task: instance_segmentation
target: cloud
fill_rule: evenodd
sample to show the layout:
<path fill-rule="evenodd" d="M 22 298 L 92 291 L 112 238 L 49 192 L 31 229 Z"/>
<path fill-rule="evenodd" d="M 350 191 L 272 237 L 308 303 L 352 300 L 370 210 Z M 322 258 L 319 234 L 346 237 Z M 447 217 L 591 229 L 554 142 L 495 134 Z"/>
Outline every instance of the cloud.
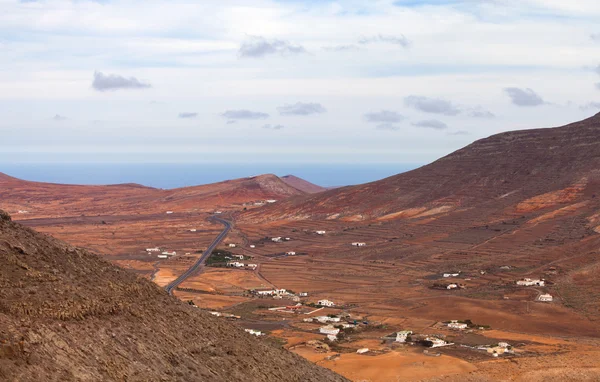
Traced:
<path fill-rule="evenodd" d="M 94 79 L 92 85 L 93 88 L 98 91 L 113 91 L 121 89 L 140 89 L 149 88 L 152 86 L 150 84 L 141 82 L 137 78 L 133 77 L 127 78 L 119 75 L 113 74 L 106 75 L 101 72 L 97 71 L 94 74 Z"/>
<path fill-rule="evenodd" d="M 65 121 L 67 118 L 64 116 L 57 114 L 51 119 L 54 121 L 60 122 L 61 121 Z"/>
<path fill-rule="evenodd" d="M 439 130 L 447 129 L 448 127 L 444 122 L 437 120 L 425 120 L 413 123 L 413 126 L 424 128 L 429 128 Z"/>
<path fill-rule="evenodd" d="M 248 120 L 256 120 L 265 119 L 269 118 L 269 114 L 264 113 L 260 112 L 255 112 L 247 110 L 228 110 L 221 114 L 221 116 L 230 120 L 237 120 L 241 119 Z"/>
<path fill-rule="evenodd" d="M 235 120 L 229 120 L 225 123 L 228 125 L 232 124 L 236 124 L 238 122 Z"/>
<path fill-rule="evenodd" d="M 277 108 L 278 112 L 282 115 L 300 115 L 304 116 L 323 113 L 327 111 L 320 103 L 305 103 L 300 102 L 290 105 L 285 105 Z"/>
<path fill-rule="evenodd" d="M 242 43 L 239 49 L 239 57 L 245 57 L 256 58 L 277 54 L 283 56 L 301 54 L 307 53 L 306 49 L 300 45 L 292 44 L 286 41 L 275 39 L 269 40 L 263 37 L 257 36 L 251 36 L 250 39 Z"/>
<path fill-rule="evenodd" d="M 488 118 L 488 119 L 497 117 L 493 113 L 487 110 L 480 106 L 477 106 L 469 111 L 468 114 L 470 117 L 477 118 Z"/>
<path fill-rule="evenodd" d="M 595 85 L 598 90 L 600 90 L 600 82 L 598 83 L 595 84 Z"/>
<path fill-rule="evenodd" d="M 595 33 L 597 34 L 591 34 L 590 37 L 593 41 L 600 42 L 600 33 Z"/>
<path fill-rule="evenodd" d="M 368 113 L 364 115 L 365 120 L 369 122 L 378 123 L 396 123 L 400 122 L 406 118 L 398 113 L 393 111 L 385 110 L 380 110 L 382 111 Z"/>
<path fill-rule="evenodd" d="M 542 97 L 529 88 L 523 89 L 514 87 L 504 88 L 505 93 L 511 98 L 511 102 L 515 105 L 522 107 L 532 107 L 541 105 L 546 104 Z"/>
<path fill-rule="evenodd" d="M 402 47 L 407 48 L 410 44 L 409 40 L 403 35 L 397 36 L 399 37 L 379 34 L 371 37 L 365 37 L 361 38 L 358 42 L 363 45 L 380 42 L 384 43 L 388 43 L 398 45 Z"/>
<path fill-rule="evenodd" d="M 442 99 L 432 98 L 420 96 L 412 95 L 404 98 L 405 105 L 426 113 L 439 114 L 453 116 L 460 114 L 461 110 L 456 106 L 450 102 Z"/>
<path fill-rule="evenodd" d="M 267 124 L 262 127 L 266 129 L 279 130 L 285 128 L 285 126 L 279 124 L 277 125 L 273 125 Z"/>
<path fill-rule="evenodd" d="M 591 102 L 587 104 L 579 107 L 579 109 L 584 111 L 591 110 L 600 109 L 600 102 Z"/>
<path fill-rule="evenodd" d="M 396 131 L 400 129 L 401 128 L 391 123 L 381 123 L 376 126 L 377 129 L 381 130 L 385 130 Z"/>
<path fill-rule="evenodd" d="M 197 117 L 198 115 L 198 113 L 192 112 L 181 112 L 183 113 L 179 113 L 178 118 L 183 119 L 192 119 Z"/>
<path fill-rule="evenodd" d="M 354 51 L 358 50 L 361 48 L 356 45 L 350 44 L 352 45 L 346 45 L 328 46 L 322 47 L 323 50 L 331 52 L 335 52 Z"/>
<path fill-rule="evenodd" d="M 458 130 L 460 131 L 449 132 L 448 135 L 455 136 L 462 136 L 469 135 L 471 134 L 467 131 L 463 130 Z"/>

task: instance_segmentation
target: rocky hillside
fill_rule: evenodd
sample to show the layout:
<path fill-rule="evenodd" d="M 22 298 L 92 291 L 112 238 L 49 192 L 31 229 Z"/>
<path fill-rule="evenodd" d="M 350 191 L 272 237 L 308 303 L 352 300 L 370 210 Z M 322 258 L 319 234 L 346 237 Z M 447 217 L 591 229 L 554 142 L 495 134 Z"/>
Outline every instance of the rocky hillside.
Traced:
<path fill-rule="evenodd" d="M 289 185 L 297 189 L 309 194 L 318 193 L 327 190 L 327 188 L 316 185 L 301 178 L 297 177 L 293 175 L 287 175 L 280 178 Z"/>
<path fill-rule="evenodd" d="M 562 127 L 507 132 L 477 141 L 470 145 L 419 169 L 367 184 L 336 189 L 313 195 L 296 197 L 266 209 L 247 213 L 243 218 L 248 221 L 291 219 L 335 219 L 364 220 L 380 218 L 389 219 L 423 213 L 447 212 L 459 208 L 471 207 L 486 203 L 495 203 L 497 208 L 523 203 L 537 203 L 529 198 L 542 197 L 548 193 L 559 193 L 548 197 L 558 199 L 579 195 L 593 195 L 600 181 L 600 114 L 588 119 Z"/>
<path fill-rule="evenodd" d="M 5 381 L 292 381 L 344 381 L 342 377 L 316 366 L 293 354 L 247 334 L 240 328 L 169 296 L 152 283 L 86 252 L 12 222 L 8 214 L 0 211 L 0 380 Z"/>

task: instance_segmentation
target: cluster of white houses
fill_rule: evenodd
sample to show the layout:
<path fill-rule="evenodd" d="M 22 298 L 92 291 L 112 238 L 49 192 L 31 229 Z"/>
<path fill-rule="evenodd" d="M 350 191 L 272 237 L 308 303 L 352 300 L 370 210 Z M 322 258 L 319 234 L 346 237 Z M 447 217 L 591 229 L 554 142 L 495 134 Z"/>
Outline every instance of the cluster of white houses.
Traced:
<path fill-rule="evenodd" d="M 460 322 L 456 320 L 451 320 L 447 325 L 448 328 L 451 329 L 459 330 L 463 330 L 468 328 L 468 324 Z"/>
<path fill-rule="evenodd" d="M 366 243 L 362 242 L 354 242 L 350 244 L 353 246 L 358 247 L 362 247 L 366 246 Z"/>
<path fill-rule="evenodd" d="M 291 241 L 291 238 L 289 237 L 284 237 L 286 238 L 280 237 L 275 237 L 271 238 L 271 241 L 278 243 L 280 243 L 284 241 Z"/>

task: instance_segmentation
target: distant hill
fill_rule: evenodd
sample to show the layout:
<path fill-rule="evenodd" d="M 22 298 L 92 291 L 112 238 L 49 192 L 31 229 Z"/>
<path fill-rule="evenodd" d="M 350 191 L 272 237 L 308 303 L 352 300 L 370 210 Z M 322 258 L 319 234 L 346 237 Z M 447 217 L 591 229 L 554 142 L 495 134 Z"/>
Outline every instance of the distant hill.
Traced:
<path fill-rule="evenodd" d="M 327 188 L 316 185 L 305 180 L 297 177 L 293 175 L 287 175 L 280 178 L 284 181 L 284 182 L 293 187 L 306 193 L 310 194 L 322 192 L 327 190 Z"/>
<path fill-rule="evenodd" d="M 279 200 L 292 196 L 306 193 L 292 186 L 276 176 L 270 174 L 232 180 L 204 185 L 165 190 L 142 186 L 137 184 L 99 185 L 72 185 L 36 182 L 21 180 L 0 173 L 0 207 L 12 213 L 27 211 L 28 215 L 14 215 L 18 219 L 36 217 L 76 216 L 82 214 L 90 215 L 97 214 L 109 215 L 118 214 L 154 214 L 172 210 L 176 212 L 209 210 L 256 201 L 271 199 Z"/>
<path fill-rule="evenodd" d="M 151 282 L 110 264 L 91 254 L 10 221 L 10 216 L 0 210 L 0 381 L 171 381 L 345 381 L 344 378 L 310 363 L 302 358 L 250 335 L 230 322 L 218 318 L 169 296 Z"/>

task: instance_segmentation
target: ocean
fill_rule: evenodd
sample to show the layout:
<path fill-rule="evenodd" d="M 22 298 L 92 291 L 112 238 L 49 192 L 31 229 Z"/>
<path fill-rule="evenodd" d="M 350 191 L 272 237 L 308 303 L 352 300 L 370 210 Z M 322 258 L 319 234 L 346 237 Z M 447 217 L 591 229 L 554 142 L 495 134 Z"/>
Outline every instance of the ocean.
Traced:
<path fill-rule="evenodd" d="M 256 163 L 221 164 L 207 163 L 42 163 L 0 163 L 0 172 L 22 179 L 34 181 L 73 184 L 103 184 L 136 183 L 153 187 L 167 189 L 211 183 L 232 179 L 263 174 L 274 174 L 280 176 L 291 174 L 316 184 L 326 187 L 360 184 L 381 179 L 419 167 L 419 164 L 344 164 L 312 163 L 308 164 L 292 163 L 278 164 Z"/>

